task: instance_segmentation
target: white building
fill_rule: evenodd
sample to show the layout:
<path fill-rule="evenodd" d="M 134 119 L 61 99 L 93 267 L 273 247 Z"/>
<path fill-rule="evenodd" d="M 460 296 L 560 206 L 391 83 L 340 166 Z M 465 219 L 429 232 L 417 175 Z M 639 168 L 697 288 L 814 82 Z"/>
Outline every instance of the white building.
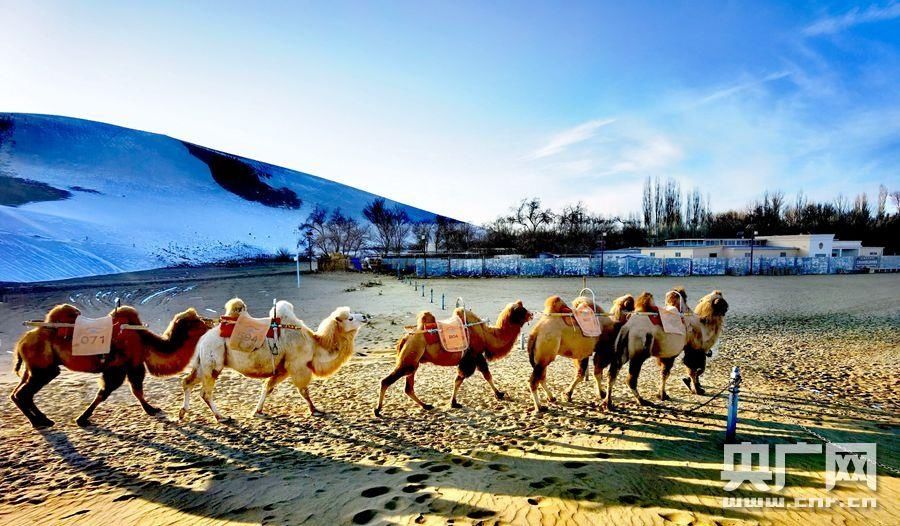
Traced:
<path fill-rule="evenodd" d="M 795 235 L 758 236 L 752 242 L 753 257 L 799 257 L 882 256 L 883 247 L 863 247 L 861 241 L 836 241 L 833 234 L 801 234 Z M 666 245 L 661 247 L 647 247 L 641 249 L 641 254 L 648 257 L 669 258 L 714 258 L 751 257 L 751 240 L 738 238 L 684 238 L 666 240 Z"/>

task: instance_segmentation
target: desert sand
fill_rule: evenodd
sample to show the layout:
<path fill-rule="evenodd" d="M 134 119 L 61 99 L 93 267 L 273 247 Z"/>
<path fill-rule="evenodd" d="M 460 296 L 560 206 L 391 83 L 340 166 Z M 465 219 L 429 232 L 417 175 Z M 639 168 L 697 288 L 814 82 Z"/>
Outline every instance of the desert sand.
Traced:
<path fill-rule="evenodd" d="M 668 384 L 671 401 L 640 408 L 633 401 L 621 376 L 616 388 L 617 412 L 598 411 L 592 381 L 577 388 L 573 403 L 557 402 L 544 414 L 531 413 L 527 384 L 530 365 L 523 349 L 491 366 L 496 382 L 512 399 L 498 402 L 478 374 L 463 385 L 460 411 L 446 408 L 456 371 L 424 364 L 415 384 L 420 397 L 438 407 L 425 413 L 404 396 L 401 381 L 389 391 L 383 419 L 372 415 L 380 378 L 393 367 L 395 341 L 420 310 L 438 307 L 442 292 L 450 306 L 458 296 L 479 314 L 493 319 L 507 302 L 518 299 L 537 311 L 550 293 L 573 298 L 581 287 L 581 278 L 427 280 L 426 287 L 435 291 L 435 305 L 396 278 L 366 274 L 323 274 L 303 277 L 298 290 L 290 266 L 247 269 L 177 269 L 77 280 L 7 292 L 0 306 L 0 434 L 0 522 L 7 524 L 470 524 L 900 524 L 900 474 L 900 445 L 897 416 L 900 381 L 900 275 L 587 279 L 605 307 L 618 295 L 649 290 L 659 296 L 675 284 L 686 285 L 691 303 L 712 289 L 722 289 L 731 306 L 723 338 L 703 378 L 709 395 L 724 387 L 734 364 L 743 370 L 739 440 L 770 443 L 821 442 L 799 424 L 837 442 L 877 442 L 879 463 L 877 492 L 857 482 L 825 492 L 824 455 L 790 456 L 786 489 L 771 495 L 748 487 L 728 494 L 721 479 L 726 394 L 692 413 L 687 410 L 710 397 L 692 395 L 682 384 L 680 362 Z M 25 319 L 39 318 L 53 304 L 70 301 L 92 317 L 109 311 L 116 296 L 139 308 L 145 322 L 160 332 L 174 313 L 192 305 L 209 317 L 219 314 L 228 297 L 241 296 L 254 314 L 262 317 L 275 297 L 293 302 L 300 317 L 312 325 L 341 304 L 372 316 L 357 340 L 357 355 L 331 379 L 313 381 L 310 393 L 326 417 L 310 417 L 300 395 L 286 382 L 268 400 L 266 418 L 250 417 L 262 384 L 227 370 L 217 385 L 217 404 L 233 420 L 219 425 L 197 397 L 184 423 L 176 420 L 181 400 L 180 376 L 146 380 L 147 399 L 166 410 L 166 417 L 147 417 L 124 386 L 95 412 L 92 428 L 80 429 L 72 421 L 95 395 L 96 377 L 65 371 L 36 397 L 39 407 L 58 424 L 49 430 L 35 431 L 6 397 L 18 379 L 11 373 L 10 351 Z M 828 509 L 722 509 L 722 497 L 878 498 L 875 510 L 835 506 Z M 559 395 L 573 378 L 573 364 L 563 358 L 550 365 L 548 380 Z M 642 394 L 654 401 L 659 380 L 656 364 L 648 361 L 641 379 Z"/>

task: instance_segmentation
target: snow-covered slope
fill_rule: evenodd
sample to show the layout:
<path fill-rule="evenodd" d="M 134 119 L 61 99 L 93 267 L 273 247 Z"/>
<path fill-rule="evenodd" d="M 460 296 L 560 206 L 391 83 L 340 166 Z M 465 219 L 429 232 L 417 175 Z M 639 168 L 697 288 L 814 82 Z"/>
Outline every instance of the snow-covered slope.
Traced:
<path fill-rule="evenodd" d="M 90 121 L 54 116 L 0 113 L 0 281 L 29 282 L 156 268 L 173 264 L 211 262 L 273 252 L 281 247 L 295 247 L 297 227 L 317 204 L 361 219 L 362 208 L 379 196 L 315 176 L 227 154 L 160 135 Z M 434 220 L 434 214 L 402 204 L 412 220 Z"/>

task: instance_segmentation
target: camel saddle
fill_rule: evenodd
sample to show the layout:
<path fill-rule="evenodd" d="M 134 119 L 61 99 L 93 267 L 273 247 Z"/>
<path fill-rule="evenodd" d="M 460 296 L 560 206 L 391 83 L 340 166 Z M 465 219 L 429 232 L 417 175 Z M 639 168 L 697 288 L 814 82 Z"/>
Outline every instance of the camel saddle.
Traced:
<path fill-rule="evenodd" d="M 573 310 L 573 316 L 585 337 L 599 337 L 602 332 L 602 327 L 593 308 L 590 305 L 582 304 Z"/>
<path fill-rule="evenodd" d="M 243 312 L 232 322 L 229 318 L 236 317 L 224 317 L 220 325 L 220 336 L 228 339 L 228 349 L 250 353 L 263 346 L 267 337 L 272 338 L 276 337 L 275 325 L 280 324 L 280 319 L 260 318 L 254 318 Z"/>
<path fill-rule="evenodd" d="M 75 320 L 73 331 L 72 352 L 72 356 L 84 356 L 105 355 L 110 353 L 113 331 L 113 320 L 112 316 L 107 316 L 100 318 L 88 318 L 84 316 L 78 316 Z"/>
<path fill-rule="evenodd" d="M 679 311 L 677 307 L 669 305 L 664 307 L 659 310 L 659 318 L 664 331 L 669 334 L 674 334 L 685 335 L 685 328 L 682 314 Z"/>
<path fill-rule="evenodd" d="M 448 319 L 443 321 L 437 321 L 436 324 L 430 324 L 426 324 L 426 330 L 431 325 L 437 330 L 437 335 L 443 349 L 448 352 L 464 352 L 469 346 L 468 332 L 465 324 L 462 319 L 455 315 Z M 429 342 L 429 335 L 434 339 L 434 332 L 426 332 L 426 342 Z"/>

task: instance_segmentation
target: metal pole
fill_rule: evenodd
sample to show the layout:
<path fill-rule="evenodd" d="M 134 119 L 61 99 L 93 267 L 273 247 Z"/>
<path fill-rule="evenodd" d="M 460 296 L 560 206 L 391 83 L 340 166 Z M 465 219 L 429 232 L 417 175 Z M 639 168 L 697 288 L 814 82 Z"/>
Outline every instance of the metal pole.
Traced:
<path fill-rule="evenodd" d="M 297 287 L 299 290 L 300 286 L 300 264 L 299 257 L 300 259 L 299 251 L 298 249 L 296 256 L 296 273 Z"/>
<path fill-rule="evenodd" d="M 605 239 L 601 241 L 601 257 L 600 276 L 604 276 L 604 265 L 605 243 Z"/>
<path fill-rule="evenodd" d="M 441 296 L 441 310 L 445 310 L 445 294 L 442 293 Z"/>
<path fill-rule="evenodd" d="M 731 375 L 732 386 L 729 389 L 728 409 L 726 425 L 726 435 L 725 439 L 726 443 L 736 443 L 736 428 L 738 417 L 738 407 L 739 389 L 742 378 L 740 373 L 739 366 L 734 366 Z"/>
<path fill-rule="evenodd" d="M 425 296 L 424 283 L 423 286 L 421 288 L 421 297 L 424 298 Z"/>
<path fill-rule="evenodd" d="M 434 303 L 434 294 L 433 289 L 434 288 L 430 289 L 430 303 Z"/>

